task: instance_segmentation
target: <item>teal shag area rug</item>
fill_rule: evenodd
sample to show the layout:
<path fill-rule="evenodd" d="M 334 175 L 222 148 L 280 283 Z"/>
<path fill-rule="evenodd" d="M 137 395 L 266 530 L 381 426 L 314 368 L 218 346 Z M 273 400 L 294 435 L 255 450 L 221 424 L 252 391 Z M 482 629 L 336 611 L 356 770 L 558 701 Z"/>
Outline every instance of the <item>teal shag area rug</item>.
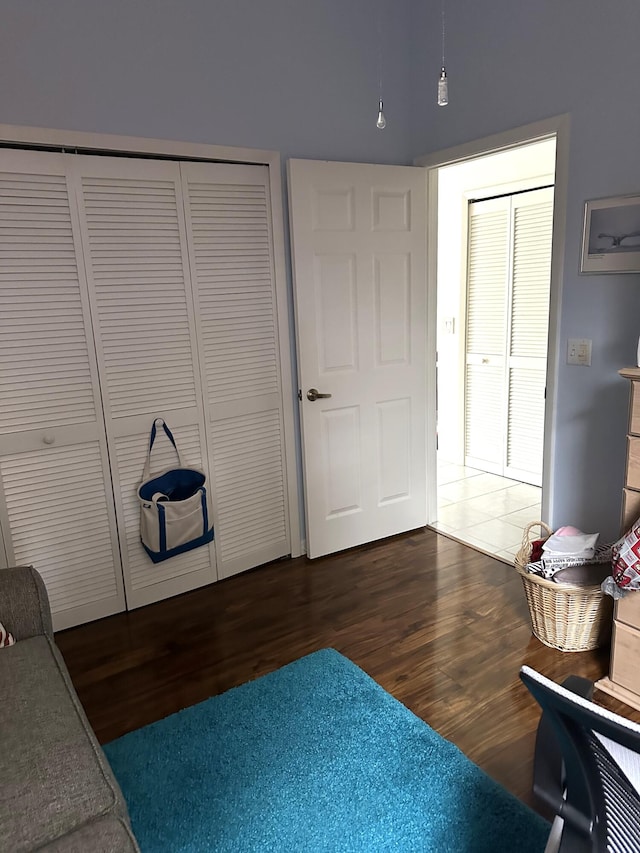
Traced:
<path fill-rule="evenodd" d="M 398 853 L 543 853 L 551 826 L 514 797 L 346 658 L 331 649 L 320 650 L 278 670 L 115 740 L 104 748 L 128 804 L 133 828 L 143 853 L 213 851 L 220 853 L 378 853 L 383 850 Z"/>

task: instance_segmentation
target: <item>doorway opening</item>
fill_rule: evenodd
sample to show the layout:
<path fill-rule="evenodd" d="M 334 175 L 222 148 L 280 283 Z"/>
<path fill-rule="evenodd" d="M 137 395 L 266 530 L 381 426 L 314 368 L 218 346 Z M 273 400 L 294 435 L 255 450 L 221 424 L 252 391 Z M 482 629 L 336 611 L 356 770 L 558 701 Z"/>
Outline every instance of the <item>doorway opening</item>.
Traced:
<path fill-rule="evenodd" d="M 543 457 L 550 293 L 556 136 L 439 167 L 437 171 L 438 202 L 437 255 L 437 388 L 438 472 L 436 529 L 510 563 L 521 544 L 525 524 L 541 519 Z"/>

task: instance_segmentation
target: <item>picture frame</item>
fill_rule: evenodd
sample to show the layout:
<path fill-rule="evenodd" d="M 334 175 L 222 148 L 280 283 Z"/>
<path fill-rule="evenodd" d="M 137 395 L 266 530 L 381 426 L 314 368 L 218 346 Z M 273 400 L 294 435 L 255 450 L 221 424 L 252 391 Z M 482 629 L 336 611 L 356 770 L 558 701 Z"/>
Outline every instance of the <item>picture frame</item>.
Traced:
<path fill-rule="evenodd" d="M 580 273 L 640 273 L 640 194 L 585 201 Z"/>

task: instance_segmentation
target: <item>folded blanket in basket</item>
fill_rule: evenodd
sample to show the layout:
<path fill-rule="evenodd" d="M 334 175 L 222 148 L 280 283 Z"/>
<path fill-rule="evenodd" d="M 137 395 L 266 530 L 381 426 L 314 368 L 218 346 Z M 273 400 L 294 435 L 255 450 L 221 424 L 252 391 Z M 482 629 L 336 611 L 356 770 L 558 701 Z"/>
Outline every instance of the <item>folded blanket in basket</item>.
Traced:
<path fill-rule="evenodd" d="M 591 559 L 595 556 L 595 549 L 599 534 L 585 534 L 581 532 L 577 532 L 571 536 L 558 531 L 549 537 L 543 544 L 543 554 L 542 559 L 546 561 L 555 557 L 562 556 Z"/>
<path fill-rule="evenodd" d="M 571 556 L 547 555 L 543 559 L 530 563 L 526 567 L 526 571 L 532 574 L 538 575 L 547 579 L 553 578 L 554 574 L 561 569 L 568 567 L 611 562 L 612 556 L 612 544 L 604 544 L 596 547 L 593 557 L 589 558 Z"/>

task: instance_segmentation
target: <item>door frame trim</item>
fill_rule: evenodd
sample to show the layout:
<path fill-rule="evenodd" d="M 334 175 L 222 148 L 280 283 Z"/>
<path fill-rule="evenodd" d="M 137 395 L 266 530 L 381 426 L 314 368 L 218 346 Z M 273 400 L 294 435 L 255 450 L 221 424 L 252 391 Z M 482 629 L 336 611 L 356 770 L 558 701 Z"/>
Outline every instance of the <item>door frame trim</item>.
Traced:
<path fill-rule="evenodd" d="M 0 124 L 0 144 L 5 146 L 28 147 L 47 149 L 68 149 L 68 153 L 97 154 L 115 153 L 176 159 L 266 165 L 269 171 L 269 187 L 273 240 L 273 253 L 283 409 L 284 441 L 291 556 L 296 557 L 304 553 L 301 531 L 294 400 L 298 389 L 294 389 L 291 350 L 293 329 L 290 317 L 285 255 L 284 209 L 282 195 L 281 154 L 276 151 L 158 139 L 76 131 Z"/>
<path fill-rule="evenodd" d="M 414 165 L 426 168 L 428 185 L 427 244 L 428 248 L 427 295 L 430 346 L 428 356 L 435 369 L 435 361 L 437 278 L 437 218 L 438 204 L 437 181 L 439 168 L 554 137 L 556 141 L 556 151 L 549 324 L 542 488 L 542 519 L 552 519 L 555 515 L 555 428 L 557 404 L 557 379 L 559 370 L 561 297 L 563 280 L 568 180 L 570 114 L 562 114 L 415 158 Z M 436 379 L 434 374 L 427 388 L 428 426 L 433 438 L 427 436 L 427 466 L 435 470 Z M 437 482 L 432 477 L 428 482 L 428 523 L 435 522 L 437 511 Z"/>

